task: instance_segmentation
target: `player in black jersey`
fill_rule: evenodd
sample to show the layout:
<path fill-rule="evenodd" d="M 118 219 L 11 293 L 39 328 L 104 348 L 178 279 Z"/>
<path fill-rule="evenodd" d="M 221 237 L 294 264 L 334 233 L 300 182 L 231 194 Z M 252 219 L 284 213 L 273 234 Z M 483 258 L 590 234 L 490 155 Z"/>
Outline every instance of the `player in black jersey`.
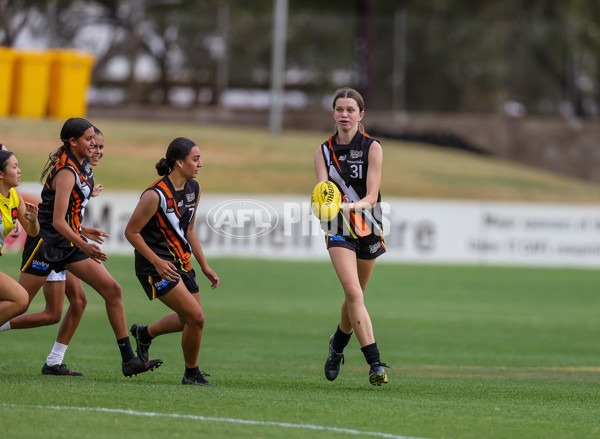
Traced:
<path fill-rule="evenodd" d="M 42 180 L 48 174 L 42 190 L 39 211 L 40 230 L 38 236 L 27 238 L 22 257 L 21 274 L 19 282 L 27 291 L 31 301 L 45 282 L 46 278 L 52 270 L 58 272 L 65 269 L 94 288 L 105 300 L 108 318 L 116 337 L 122 358 L 122 371 L 124 375 L 130 377 L 162 365 L 162 360 L 143 361 L 134 355 L 129 339 L 120 285 L 110 275 L 103 264 L 108 258 L 97 245 L 91 243 L 82 235 L 81 222 L 84 209 L 91 195 L 94 186 L 89 167 L 89 159 L 93 153 L 95 142 L 94 126 L 83 118 L 71 118 L 66 121 L 62 128 L 60 136 L 63 144 L 55 154 L 57 162 L 50 158 L 42 174 Z"/>
<path fill-rule="evenodd" d="M 49 354 L 42 368 L 42 373 L 48 375 L 58 375 L 75 376 L 83 374 L 71 370 L 63 363 L 64 357 L 69 344 L 80 322 L 87 304 L 87 298 L 81 280 L 68 271 L 64 270 L 58 273 L 52 272 L 44 284 L 43 291 L 47 301 L 47 307 L 53 310 L 55 319 L 60 319 L 63 310 L 64 296 L 68 297 L 69 305 L 58 331 L 57 337 Z M 97 166 L 104 153 L 104 134 L 94 125 L 95 144 L 92 155 L 89 159 L 90 165 L 88 177 L 93 183 L 92 198 L 97 196 L 103 191 L 103 185 L 94 181 L 92 166 Z M 103 238 L 110 236 L 100 229 L 81 226 L 82 234 L 87 238 L 101 244 L 105 242 Z M 51 296 L 56 304 L 53 309 L 48 300 Z M 54 280 L 50 279 L 54 273 Z"/>
<path fill-rule="evenodd" d="M 185 138 L 176 138 L 169 145 L 166 154 L 156 165 L 157 172 L 162 177 L 151 185 L 143 194 L 126 227 L 125 235 L 135 249 L 135 268 L 137 277 L 150 300 L 157 298 L 174 311 L 161 319 L 147 326 L 133 324 L 130 331 L 137 341 L 137 353 L 140 358 L 147 358 L 151 340 L 159 335 L 182 331 L 182 347 L 186 369 L 182 380 L 183 384 L 212 386 L 205 377 L 209 375 L 198 368 L 198 358 L 205 320 L 195 275 L 190 259 L 192 254 L 198 262 L 203 273 L 209 280 L 213 289 L 219 285 L 219 278 L 209 265 L 204 255 L 194 227 L 195 216 L 200 196 L 200 187 L 195 178 L 202 164 L 200 150 L 194 142 Z"/>
<path fill-rule="evenodd" d="M 339 188 L 343 198 L 340 213 L 329 223 L 322 224 L 326 230 L 326 242 L 331 261 L 343 287 L 345 298 L 342 304 L 340 322 L 329 343 L 329 354 L 324 367 L 326 378 L 331 381 L 336 379 L 344 359 L 343 352 L 354 331 L 367 362 L 370 366 L 369 379 L 371 384 L 380 385 L 389 382 L 384 367 L 388 366 L 381 362 L 370 317 L 365 305 L 363 297 L 374 267 L 375 259 L 386 251 L 382 235 L 380 200 L 380 187 L 382 163 L 382 149 L 380 144 L 366 134 L 360 122 L 364 115 L 364 101 L 358 92 L 348 87 L 337 91 L 333 101 L 333 115 L 338 131 L 315 152 L 314 163 L 317 182 L 330 180 Z"/>
<path fill-rule="evenodd" d="M 50 325 L 59 322 L 62 316 L 65 295 L 69 301 L 69 306 L 59 329 L 56 341 L 42 368 L 42 374 L 51 375 L 80 376 L 84 374 L 69 369 L 63 362 L 66 351 L 84 313 L 87 303 L 87 298 L 81 280 L 64 270 L 60 272 L 51 271 L 44 284 L 43 289 L 44 298 L 46 303 L 45 308 L 41 312 L 27 313 L 14 318 L 0 327 L 0 331 L 14 329 L 22 329 Z M 89 163 L 93 166 L 97 166 L 104 153 L 104 137 L 101 131 L 94 126 L 95 143 L 92 155 L 89 159 Z M 103 243 L 103 238 L 109 236 L 100 229 L 81 226 L 82 234 L 87 238 L 99 243 Z M 91 197 L 98 196 L 103 189 L 102 185 L 94 182 Z M 51 161 L 55 164 L 59 162 L 62 151 L 50 156 Z M 91 167 L 84 167 L 89 173 L 86 178 L 93 183 L 93 173 Z"/>

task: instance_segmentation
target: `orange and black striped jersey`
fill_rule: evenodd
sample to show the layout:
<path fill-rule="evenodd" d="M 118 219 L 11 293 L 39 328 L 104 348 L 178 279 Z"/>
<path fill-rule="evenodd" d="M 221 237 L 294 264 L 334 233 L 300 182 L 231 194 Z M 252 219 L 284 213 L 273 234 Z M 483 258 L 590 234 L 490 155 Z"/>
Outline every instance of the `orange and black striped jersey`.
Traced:
<path fill-rule="evenodd" d="M 187 240 L 187 233 L 190 222 L 194 216 L 196 204 L 199 196 L 199 185 L 197 181 L 189 179 L 182 190 L 175 190 L 169 178 L 165 176 L 151 185 L 146 191 L 151 190 L 157 193 L 159 197 L 159 201 L 156 213 L 143 228 L 140 233 L 145 242 L 156 255 L 165 260 L 172 262 L 178 270 L 187 271 L 192 269 L 190 261 L 191 253 L 191 247 Z M 135 251 L 135 266 L 137 275 L 151 275 L 155 273 L 155 267 L 137 251 Z"/>
<path fill-rule="evenodd" d="M 349 202 L 357 202 L 367 195 L 367 175 L 369 163 L 368 159 L 370 147 L 375 140 L 365 133 L 359 131 L 348 145 L 338 145 L 335 140 L 337 135 L 331 137 L 321 145 L 321 150 L 328 172 L 328 179 L 336 184 L 342 195 L 346 195 Z M 327 227 L 329 231 L 342 236 L 363 237 L 373 233 L 382 235 L 381 225 L 382 219 L 380 202 L 382 197 L 378 192 L 377 204 L 374 209 L 357 212 L 349 212 L 348 216 L 340 212 Z"/>
<path fill-rule="evenodd" d="M 60 159 L 49 172 L 41 192 L 41 201 L 38 208 L 38 219 L 40 226 L 40 230 L 39 234 L 45 241 L 54 246 L 63 248 L 73 246 L 73 244 L 60 234 L 53 226 L 53 216 L 56 192 L 51 187 L 51 182 L 58 172 L 65 170 L 75 173 L 75 183 L 72 189 L 66 214 L 65 219 L 69 226 L 77 235 L 81 236 L 80 228 L 83 217 L 83 213 L 93 190 L 94 184 L 93 175 L 89 161 L 85 158 L 81 164 L 71 152 L 67 151 L 61 155 Z"/>

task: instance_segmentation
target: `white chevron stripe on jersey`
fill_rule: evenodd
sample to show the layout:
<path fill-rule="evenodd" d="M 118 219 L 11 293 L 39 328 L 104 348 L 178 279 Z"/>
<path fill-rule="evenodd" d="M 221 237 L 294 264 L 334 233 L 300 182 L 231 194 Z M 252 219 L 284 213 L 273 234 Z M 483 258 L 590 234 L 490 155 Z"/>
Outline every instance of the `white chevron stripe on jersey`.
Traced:
<path fill-rule="evenodd" d="M 162 190 L 155 191 L 159 194 L 160 200 L 160 207 L 164 215 L 167 219 L 172 229 L 178 236 L 182 241 L 189 245 L 185 237 L 184 232 L 181 227 L 179 218 L 175 212 L 167 212 L 167 200 Z"/>

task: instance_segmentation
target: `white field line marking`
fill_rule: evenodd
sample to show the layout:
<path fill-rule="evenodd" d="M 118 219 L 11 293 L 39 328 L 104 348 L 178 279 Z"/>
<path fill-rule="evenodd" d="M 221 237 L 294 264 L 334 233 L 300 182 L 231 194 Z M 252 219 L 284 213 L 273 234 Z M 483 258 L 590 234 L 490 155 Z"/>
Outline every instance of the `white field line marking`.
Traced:
<path fill-rule="evenodd" d="M 292 428 L 341 433 L 355 435 L 371 436 L 392 439 L 425 439 L 409 436 L 403 436 L 384 433 L 323 426 L 308 424 L 299 424 L 279 422 L 259 421 L 230 418 L 210 417 L 172 413 L 144 412 L 127 409 L 115 409 L 99 407 L 83 407 L 30 405 L 20 404 L 2 403 L 1 406 L 5 407 L 56 410 L 63 411 L 79 411 L 113 413 L 136 416 L 159 417 L 173 418 L 225 423 L 267 426 L 287 428 Z"/>

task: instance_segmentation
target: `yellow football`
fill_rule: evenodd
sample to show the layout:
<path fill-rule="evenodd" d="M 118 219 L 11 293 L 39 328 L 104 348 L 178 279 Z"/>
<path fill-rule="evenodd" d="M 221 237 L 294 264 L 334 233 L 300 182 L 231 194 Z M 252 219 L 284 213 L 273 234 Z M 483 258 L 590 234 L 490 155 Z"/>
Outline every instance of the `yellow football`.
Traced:
<path fill-rule="evenodd" d="M 336 185 L 330 181 L 321 181 L 314 187 L 311 198 L 311 207 L 313 212 L 318 219 L 322 221 L 330 221 L 337 216 L 340 209 L 341 199 L 341 194 Z"/>

